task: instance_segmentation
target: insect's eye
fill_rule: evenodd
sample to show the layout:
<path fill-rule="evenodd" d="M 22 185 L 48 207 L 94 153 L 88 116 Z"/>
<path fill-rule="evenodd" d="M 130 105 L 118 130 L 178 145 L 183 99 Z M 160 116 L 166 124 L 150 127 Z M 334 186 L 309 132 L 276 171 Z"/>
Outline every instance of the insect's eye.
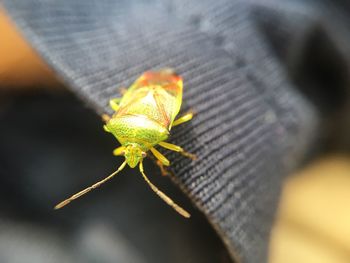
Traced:
<path fill-rule="evenodd" d="M 142 158 L 145 158 L 147 155 L 145 152 L 142 152 Z"/>

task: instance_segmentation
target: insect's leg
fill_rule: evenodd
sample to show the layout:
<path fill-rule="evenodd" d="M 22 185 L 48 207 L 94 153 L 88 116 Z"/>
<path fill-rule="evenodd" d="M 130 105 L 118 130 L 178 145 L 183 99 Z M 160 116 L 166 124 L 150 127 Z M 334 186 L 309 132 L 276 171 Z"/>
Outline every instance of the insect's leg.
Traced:
<path fill-rule="evenodd" d="M 121 100 L 121 98 L 114 98 L 110 100 L 109 103 L 110 107 L 115 111 L 118 111 L 119 107 L 119 104 Z"/>
<path fill-rule="evenodd" d="M 162 176 L 166 176 L 170 174 L 173 174 L 169 171 L 168 171 L 162 163 L 161 161 L 160 161 L 152 155 L 150 154 L 146 155 L 160 168 L 161 174 Z"/>
<path fill-rule="evenodd" d="M 109 132 L 110 132 L 110 131 L 106 125 L 103 125 L 103 127 L 104 131 Z"/>
<path fill-rule="evenodd" d="M 106 114 L 102 114 L 102 116 L 101 116 L 103 120 L 103 121 L 107 123 L 110 119 L 111 117 L 110 116 Z M 107 132 L 110 132 L 106 125 L 103 125 L 103 129 Z"/>
<path fill-rule="evenodd" d="M 164 201 L 176 211 L 181 215 L 185 217 L 185 218 L 189 218 L 191 215 L 181 207 L 174 202 L 174 201 L 161 191 L 153 184 L 151 182 L 148 178 L 144 172 L 142 160 L 139 165 L 139 169 L 144 179 L 154 192 Z"/>
<path fill-rule="evenodd" d="M 163 176 L 167 176 L 172 173 L 170 172 L 169 172 L 161 162 L 162 161 L 156 160 L 156 163 L 159 168 L 160 168 L 161 174 Z"/>
<path fill-rule="evenodd" d="M 188 113 L 175 120 L 172 125 L 172 127 L 182 124 L 182 123 L 190 121 L 193 117 L 194 113 L 192 112 L 188 112 Z"/>
<path fill-rule="evenodd" d="M 162 165 L 169 166 L 170 164 L 169 160 L 166 157 L 153 147 L 150 149 L 151 151 L 154 155 L 162 164 Z"/>
<path fill-rule="evenodd" d="M 183 148 L 177 145 L 165 142 L 159 142 L 159 145 L 167 149 L 178 152 L 186 157 L 191 158 L 189 159 L 195 160 L 197 159 L 196 155 L 186 152 Z"/>
<path fill-rule="evenodd" d="M 115 149 L 114 148 L 113 155 L 117 156 L 124 155 L 125 149 L 125 147 L 123 146 L 121 146 L 119 147 Z"/>
<path fill-rule="evenodd" d="M 63 201 L 54 207 L 54 209 L 59 209 L 65 206 L 71 202 L 72 201 L 78 198 L 94 189 L 98 187 L 102 184 L 111 179 L 117 174 L 125 167 L 126 163 L 126 161 L 124 161 L 117 170 L 102 180 L 83 190 L 73 195 L 67 199 Z"/>
<path fill-rule="evenodd" d="M 109 121 L 111 117 L 107 114 L 102 114 L 102 116 L 101 116 L 103 121 L 106 122 L 108 122 Z"/>

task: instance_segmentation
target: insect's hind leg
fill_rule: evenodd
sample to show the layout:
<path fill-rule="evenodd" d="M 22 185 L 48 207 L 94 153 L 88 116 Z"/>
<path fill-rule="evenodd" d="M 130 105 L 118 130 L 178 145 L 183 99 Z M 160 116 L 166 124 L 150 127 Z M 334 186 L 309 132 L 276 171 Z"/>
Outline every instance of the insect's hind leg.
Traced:
<path fill-rule="evenodd" d="M 187 113 L 174 121 L 172 125 L 172 127 L 176 126 L 189 121 L 193 118 L 194 113 L 193 112 L 189 112 Z"/>
<path fill-rule="evenodd" d="M 169 150 L 173 151 L 178 152 L 184 156 L 189 158 L 193 160 L 195 160 L 197 159 L 196 155 L 195 155 L 191 153 L 185 152 L 183 148 L 177 145 L 165 142 L 160 142 L 159 145 Z"/>

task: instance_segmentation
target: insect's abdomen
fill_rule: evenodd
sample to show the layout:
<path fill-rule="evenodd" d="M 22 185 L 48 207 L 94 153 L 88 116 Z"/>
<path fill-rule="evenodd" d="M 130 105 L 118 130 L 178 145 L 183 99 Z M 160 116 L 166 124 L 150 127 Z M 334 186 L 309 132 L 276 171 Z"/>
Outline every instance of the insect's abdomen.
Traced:
<path fill-rule="evenodd" d="M 159 72 L 146 72 L 138 79 L 135 82 L 128 90 L 121 100 L 119 109 L 115 116 L 120 117 L 128 115 L 142 115 L 158 123 L 166 129 L 170 130 L 171 125 L 179 111 L 181 106 L 182 96 L 182 81 L 181 77 L 167 71 L 161 71 Z"/>
<path fill-rule="evenodd" d="M 107 125 L 108 130 L 117 138 L 120 143 L 124 146 L 131 143 L 136 143 L 145 151 L 149 150 L 153 146 L 167 139 L 169 134 L 168 130 L 158 123 L 148 118 L 143 115 L 125 115 L 123 116 L 111 118 Z"/>

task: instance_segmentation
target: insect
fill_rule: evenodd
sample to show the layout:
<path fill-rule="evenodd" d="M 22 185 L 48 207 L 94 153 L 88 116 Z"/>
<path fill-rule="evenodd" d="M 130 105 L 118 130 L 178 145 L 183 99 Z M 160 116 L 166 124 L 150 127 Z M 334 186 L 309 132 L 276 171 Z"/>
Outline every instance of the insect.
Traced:
<path fill-rule="evenodd" d="M 149 71 L 144 73 L 126 90 L 121 98 L 111 99 L 109 105 L 115 111 L 113 115 L 109 116 L 105 114 L 102 116 L 105 123 L 104 130 L 114 135 L 121 145 L 113 151 L 113 155 L 126 157 L 124 161 L 117 170 L 102 180 L 83 190 L 73 195 L 55 206 L 55 210 L 61 208 L 74 200 L 96 188 L 107 181 L 111 179 L 122 170 L 127 165 L 134 169 L 138 165 L 141 174 L 143 178 L 154 192 L 163 200 L 175 210 L 184 217 L 189 218 L 190 214 L 177 204 L 169 197 L 161 191 L 149 180 L 144 171 L 143 164 L 143 159 L 151 152 L 154 156 L 164 176 L 166 172 L 165 166 L 170 166 L 169 160 L 154 147 L 158 145 L 169 150 L 177 152 L 194 160 L 196 155 L 185 152 L 181 146 L 165 142 L 169 137 L 171 128 L 188 121 L 192 119 L 194 113 L 190 112 L 175 120 L 180 110 L 182 102 L 182 95 L 183 83 L 182 78 L 171 69 L 164 69 L 159 71 Z"/>

